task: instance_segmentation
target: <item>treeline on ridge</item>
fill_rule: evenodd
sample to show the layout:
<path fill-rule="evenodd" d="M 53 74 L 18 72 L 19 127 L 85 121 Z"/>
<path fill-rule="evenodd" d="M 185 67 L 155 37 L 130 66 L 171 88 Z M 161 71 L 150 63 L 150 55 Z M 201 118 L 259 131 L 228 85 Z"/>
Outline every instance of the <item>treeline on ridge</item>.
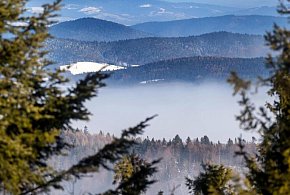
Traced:
<path fill-rule="evenodd" d="M 148 191 L 158 189 L 168 191 L 175 185 L 180 184 L 184 184 L 184 180 L 185 176 L 196 176 L 202 170 L 201 163 L 208 162 L 222 164 L 229 166 L 238 172 L 242 170 L 244 166 L 243 161 L 241 157 L 235 157 L 235 153 L 239 148 L 237 139 L 228 139 L 227 143 L 213 143 L 207 135 L 200 138 L 188 138 L 184 140 L 177 134 L 175 137 L 169 140 L 163 139 L 145 138 L 137 138 L 138 145 L 134 146 L 130 151 L 145 159 L 150 160 L 162 158 L 161 162 L 157 165 L 159 170 L 153 177 L 158 180 L 157 188 L 153 188 Z M 64 131 L 62 136 L 65 138 L 66 142 L 75 146 L 70 150 L 66 156 L 60 156 L 50 161 L 58 169 L 64 169 L 86 156 L 91 155 L 101 149 L 105 144 L 110 143 L 115 136 L 108 133 L 104 133 L 101 131 L 96 134 L 90 134 L 86 128 L 83 130 L 75 130 L 77 131 L 68 130 Z M 84 188 L 89 191 L 96 189 L 100 190 L 105 186 L 110 184 L 112 173 L 103 171 L 101 171 L 102 178 L 97 184 L 93 183 L 83 183 L 84 181 L 80 180 L 78 184 L 80 188 Z M 256 152 L 256 141 L 254 137 L 249 141 L 244 141 L 246 150 L 247 151 L 252 154 Z M 175 192 L 186 191 L 185 185 L 183 185 Z"/>
<path fill-rule="evenodd" d="M 264 41 L 262 36 L 249 35 L 223 32 L 216 32 L 197 36 L 174 38 L 146 38 L 126 40 L 110 42 L 90 42 L 62 39 L 52 39 L 46 42 L 46 49 L 50 52 L 48 57 L 58 64 L 61 65 L 82 61 L 103 62 L 119 65 L 134 64 L 142 65 L 158 61 L 178 58 L 200 56 L 215 56 L 248 58 L 265 56 L 268 50 L 264 45 Z"/>

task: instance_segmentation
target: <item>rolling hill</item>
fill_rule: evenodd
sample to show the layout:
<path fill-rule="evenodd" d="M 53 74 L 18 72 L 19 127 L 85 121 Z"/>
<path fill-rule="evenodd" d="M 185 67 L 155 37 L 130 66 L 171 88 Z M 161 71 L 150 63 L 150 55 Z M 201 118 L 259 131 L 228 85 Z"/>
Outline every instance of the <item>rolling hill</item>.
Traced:
<path fill-rule="evenodd" d="M 131 39 L 153 36 L 148 33 L 145 33 L 138 30 L 133 29 L 127 26 L 108 21 L 98 19 L 94 18 L 83 18 L 71 21 L 63 22 L 55 25 L 50 28 L 50 32 L 53 36 L 57 38 L 72 39 L 84 41 L 113 41 Z"/>

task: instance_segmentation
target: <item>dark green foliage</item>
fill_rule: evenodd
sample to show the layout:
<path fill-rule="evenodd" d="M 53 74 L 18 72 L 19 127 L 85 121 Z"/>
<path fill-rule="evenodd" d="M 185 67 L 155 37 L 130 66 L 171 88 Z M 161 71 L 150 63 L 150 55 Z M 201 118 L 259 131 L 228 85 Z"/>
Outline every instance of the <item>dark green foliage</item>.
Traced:
<path fill-rule="evenodd" d="M 50 37 L 47 26 L 52 25 L 55 11 L 59 9 L 60 1 L 50 4 L 43 5 L 43 12 L 34 15 L 26 16 L 25 7 L 27 1 L 19 0 L 0 1 L 0 123 L 0 192 L 12 194 L 35 194 L 48 192 L 52 188 L 62 189 L 60 181 L 83 177 L 87 173 L 96 172 L 102 167 L 109 169 L 108 163 L 112 164 L 129 152 L 129 148 L 136 143 L 132 138 L 142 133 L 151 117 L 134 127 L 124 131 L 120 138 L 116 138 L 97 153 L 83 159 L 65 171 L 57 171 L 48 164 L 48 160 L 57 155 L 63 154 L 70 145 L 66 143 L 62 136 L 62 130 L 70 128 L 71 120 L 88 120 L 89 113 L 84 105 L 85 101 L 97 95 L 97 89 L 104 86 L 103 80 L 109 75 L 99 73 L 89 74 L 84 78 L 71 87 L 63 87 L 68 81 L 61 76 L 59 71 L 51 72 L 44 68 L 51 63 L 45 59 L 46 52 L 43 48 L 44 42 Z M 134 186 L 134 192 L 144 191 L 151 182 L 148 178 L 155 170 L 153 161 L 129 179 L 132 183 L 134 177 L 138 177 L 142 184 Z M 125 184 L 118 186 L 117 191 L 122 190 L 129 185 Z"/>
<path fill-rule="evenodd" d="M 138 195 L 142 194 L 142 192 L 145 192 L 151 184 L 155 183 L 155 181 L 149 179 L 153 174 L 157 172 L 157 170 L 154 166 L 160 162 L 158 161 L 154 161 L 149 164 L 140 167 L 140 170 L 139 170 L 132 175 L 128 180 L 120 183 L 118 187 L 114 190 L 110 190 L 107 192 L 103 193 L 104 195 L 119 194 Z"/>
<path fill-rule="evenodd" d="M 103 85 L 100 81 L 105 77 L 97 74 L 93 76 L 95 80 L 91 83 L 88 79 L 82 82 L 88 85 L 89 92 L 80 97 L 76 97 L 80 84 L 67 96 L 55 85 L 65 83 L 64 79 L 60 77 L 58 72 L 54 73 L 46 72 L 42 67 L 49 64 L 44 58 L 45 52 L 41 50 L 43 43 L 49 36 L 47 32 L 47 25 L 51 25 L 52 13 L 59 8 L 59 2 L 52 5 L 47 5 L 43 6 L 44 12 L 38 15 L 30 17 L 26 17 L 22 16 L 25 11 L 24 6 L 26 2 L 16 0 L 14 1 L 1 1 L 0 6 L 1 19 L 0 26 L 0 88 L 1 92 L 0 99 L 0 132 L 1 136 L 0 151 L 0 164 L 1 170 L 0 175 L 1 187 L 1 191 L 6 190 L 14 194 L 18 194 L 22 191 L 33 186 L 42 184 L 46 182 L 46 178 L 54 174 L 50 169 L 45 161 L 53 154 L 59 154 L 63 148 L 68 146 L 60 140 L 60 129 L 68 126 L 71 119 L 86 119 L 88 114 L 83 107 L 83 102 L 88 99 L 94 96 L 97 88 Z M 82 115 L 77 114 L 78 110 L 83 110 Z M 24 23 L 27 25 L 20 25 L 16 22 Z M 73 104 L 66 104 L 73 100 Z"/>
<path fill-rule="evenodd" d="M 189 190 L 189 194 L 201 195 L 218 194 L 216 195 L 230 194 L 231 188 L 229 184 L 229 182 L 232 176 L 232 172 L 231 169 L 226 168 L 222 165 L 216 165 L 204 164 L 203 166 L 204 172 L 200 173 L 198 177 L 193 180 L 189 178 L 186 178 L 186 184 Z"/>
<path fill-rule="evenodd" d="M 276 26 L 275 24 L 273 32 L 267 33 L 265 37 L 267 45 L 279 55 L 274 57 L 269 55 L 267 59 L 267 66 L 270 72 L 270 77 L 260 79 L 259 85 L 270 87 L 269 88 L 268 94 L 275 98 L 272 102 L 268 102 L 265 107 L 256 108 L 249 98 L 247 94 L 250 89 L 251 82 L 242 80 L 235 74 L 228 80 L 234 85 L 235 93 L 239 93 L 242 97 L 239 103 L 243 108 L 240 114 L 237 118 L 244 129 L 259 132 L 261 139 L 258 149 L 259 153 L 255 156 L 251 156 L 244 151 L 244 144 L 240 139 L 240 150 L 237 154 L 243 156 L 246 162 L 246 165 L 249 171 L 246 175 L 254 191 L 258 194 L 270 195 L 271 194 L 290 194 L 290 144 L 289 140 L 290 136 L 290 58 L 289 54 L 290 48 L 290 30 Z M 288 5 L 281 4 L 279 12 L 283 14 L 290 14 Z"/>
<path fill-rule="evenodd" d="M 148 186 L 156 182 L 157 181 L 148 179 L 158 170 L 152 165 L 155 165 L 160 162 L 160 160 L 154 161 L 151 163 L 149 163 L 142 159 L 138 156 L 135 154 L 131 154 L 127 156 L 126 156 L 120 161 L 115 165 L 115 171 L 114 184 L 118 183 L 120 185 L 119 186 L 116 190 L 107 192 L 104 194 L 119 194 L 138 195 L 147 191 Z"/>
<path fill-rule="evenodd" d="M 26 190 L 21 194 L 39 193 L 48 187 L 53 186 L 62 189 L 59 183 L 64 180 L 71 180 L 73 176 L 78 179 L 88 173 L 93 173 L 99 171 L 100 167 L 110 170 L 113 170 L 107 165 L 113 164 L 128 154 L 130 148 L 136 144 L 136 141 L 132 138 L 143 133 L 143 129 L 147 126 L 147 122 L 153 118 L 149 118 L 144 121 L 140 123 L 136 126 L 123 131 L 121 137 L 113 139 L 111 143 L 107 144 L 99 151 L 96 154 L 86 157 L 79 162 L 75 165 L 65 171 L 60 172 L 55 176 L 42 185 L 40 185 L 34 188 Z M 140 167 L 140 169 L 128 177 L 126 181 L 120 183 L 118 187 L 114 190 L 110 190 L 103 194 L 122 194 L 123 190 L 127 191 L 131 190 L 137 194 L 139 194 L 147 189 L 150 184 L 155 182 L 148 179 L 149 175 L 150 176 L 157 171 L 154 165 L 158 163 L 158 161 L 154 161 L 152 162 Z M 136 181 L 136 183 L 133 182 Z"/>
<path fill-rule="evenodd" d="M 245 151 L 245 141 L 239 138 L 239 150 L 236 154 L 243 157 L 248 170 L 245 174 L 246 178 L 243 184 L 236 183 L 233 193 L 240 194 L 256 194 L 271 195 L 290 194 L 290 144 L 289 140 L 290 136 L 290 54 L 290 30 L 274 25 L 274 29 L 272 33 L 267 33 L 265 37 L 267 45 L 275 52 L 276 56 L 268 55 L 266 64 L 270 73 L 269 76 L 259 78 L 255 90 L 260 86 L 268 87 L 268 95 L 273 96 L 272 102 L 267 102 L 265 106 L 256 108 L 255 104 L 253 104 L 248 96 L 249 91 L 251 90 L 252 82 L 249 80 L 242 80 L 236 73 L 232 73 L 231 77 L 227 80 L 234 86 L 234 94 L 240 94 L 241 96 L 239 103 L 243 108 L 237 118 L 242 128 L 247 131 L 257 131 L 260 135 L 260 142 L 258 145 L 258 151 L 256 155 L 251 155 Z M 219 175 L 205 174 L 201 173 L 195 181 L 187 179 L 187 183 L 191 191 L 196 193 L 196 188 L 204 194 L 208 194 L 209 190 L 214 189 L 207 185 L 208 181 L 220 181 Z M 289 14 L 289 4 L 285 5 L 282 0 L 279 10 L 280 14 Z M 229 139 L 228 146 L 232 145 L 233 141 Z M 209 173 L 215 173 L 215 170 L 209 170 Z M 213 187 L 216 188 L 218 185 L 214 183 Z"/>

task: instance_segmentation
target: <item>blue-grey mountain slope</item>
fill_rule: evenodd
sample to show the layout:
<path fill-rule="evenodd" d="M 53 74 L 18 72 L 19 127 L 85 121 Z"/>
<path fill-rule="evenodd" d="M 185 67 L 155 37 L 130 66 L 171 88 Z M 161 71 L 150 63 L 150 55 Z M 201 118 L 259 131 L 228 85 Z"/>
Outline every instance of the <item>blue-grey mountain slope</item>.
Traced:
<path fill-rule="evenodd" d="M 115 71 L 111 76 L 109 82 L 116 84 L 144 84 L 160 82 L 171 82 L 175 81 L 190 82 L 194 82 L 208 80 L 218 80 L 225 81 L 229 76 L 232 71 L 237 72 L 242 78 L 253 79 L 258 76 L 263 76 L 267 75 L 267 71 L 264 64 L 266 59 L 262 58 L 253 58 L 249 59 L 245 58 L 235 58 L 213 57 L 202 57 L 198 56 L 196 57 L 182 58 L 162 61 L 146 64 L 142 66 L 135 67 L 131 67 L 126 69 L 120 70 Z"/>
<path fill-rule="evenodd" d="M 228 15 L 224 16 L 200 18 L 162 22 L 151 22 L 139 24 L 132 26 L 132 28 L 149 33 L 155 34 L 159 36 L 166 37 L 176 37 L 197 35 L 214 32 L 223 31 L 231 32 L 236 33 L 241 33 L 261 35 L 265 34 L 266 31 L 272 29 L 274 23 L 275 23 L 281 26 L 287 26 L 287 18 L 282 17 L 264 16 L 253 15 L 245 16 L 241 16 Z"/>
<path fill-rule="evenodd" d="M 268 76 L 268 72 L 265 66 L 265 58 L 234 58 L 214 57 L 204 56 L 206 57 L 196 56 L 197 57 L 180 58 L 155 62 L 135 67 L 128 67 L 110 72 L 110 77 L 107 81 L 108 84 L 113 85 L 132 85 L 177 82 L 193 82 L 216 81 L 223 82 L 227 80 L 231 72 L 233 71 L 239 74 L 242 78 L 253 80 L 257 78 L 257 76 Z M 73 80 L 76 81 L 84 77 L 87 73 L 81 74 L 73 75 L 68 72 L 66 75 Z"/>
<path fill-rule="evenodd" d="M 131 39 L 142 38 L 152 36 L 148 33 L 145 33 L 123 25 L 108 21 L 92 18 L 84 18 L 71 21 L 63 22 L 55 25 L 50 28 L 50 32 L 54 37 L 59 38 L 68 39 L 72 39 L 84 41 L 113 41 Z"/>
<path fill-rule="evenodd" d="M 89 42 L 72 40 L 54 39 L 47 42 L 46 49 L 50 51 L 49 56 L 47 56 L 58 64 L 68 64 L 76 62 L 88 61 L 95 62 L 104 62 L 118 65 L 133 64 L 141 65 L 162 60 L 172 59 L 185 57 L 202 56 L 242 57 L 245 58 L 258 57 L 265 56 L 268 50 L 265 46 L 263 36 L 238 34 L 223 32 L 218 32 L 197 36 L 173 38 L 146 38 L 109 42 Z"/>

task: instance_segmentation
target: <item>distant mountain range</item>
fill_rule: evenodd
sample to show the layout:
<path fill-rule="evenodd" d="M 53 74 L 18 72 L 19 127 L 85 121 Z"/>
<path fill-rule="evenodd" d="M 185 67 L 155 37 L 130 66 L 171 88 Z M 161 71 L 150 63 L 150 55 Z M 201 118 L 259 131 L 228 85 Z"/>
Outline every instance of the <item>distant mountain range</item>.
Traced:
<path fill-rule="evenodd" d="M 113 41 L 120 40 L 133 39 L 146 37 L 153 36 L 148 33 L 142 32 L 126 26 L 112 22 L 93 18 L 84 18 L 71 21 L 63 22 L 55 25 L 50 28 L 50 33 L 54 36 L 58 38 L 72 39 L 86 41 Z"/>
<path fill-rule="evenodd" d="M 196 36 L 177 38 L 144 38 L 110 42 L 106 43 L 78 41 L 74 40 L 56 39 L 49 40 L 46 45 L 46 49 L 50 51 L 48 58 L 53 60 L 60 65 L 69 64 L 80 61 L 104 62 L 119 65 L 134 64 L 138 64 L 140 65 L 158 61 L 185 57 L 202 56 L 244 57 L 245 58 L 258 57 L 265 56 L 268 50 L 264 45 L 264 40 L 262 36 L 250 35 L 222 32 L 218 32 L 216 33 L 212 33 Z"/>
<path fill-rule="evenodd" d="M 61 17 L 57 18 L 61 21 L 66 21 L 86 17 L 92 17 L 107 20 L 127 25 L 132 25 L 134 24 L 152 21 L 165 21 L 204 17 L 217 16 L 232 14 L 244 15 L 246 14 L 257 15 L 277 15 L 274 5 L 278 4 L 278 1 L 271 4 L 263 3 L 259 3 L 261 0 L 252 4 L 254 8 L 242 8 L 240 5 L 236 7 L 235 6 L 231 7 L 217 5 L 205 4 L 204 1 L 199 1 L 203 3 L 183 2 L 172 2 L 157 0 L 63 0 L 62 4 L 64 5 L 60 11 Z M 47 0 L 32 0 L 28 1 L 27 8 L 29 12 L 34 13 L 41 11 L 40 5 L 50 2 Z M 215 4 L 219 3 L 211 1 Z M 235 1 L 233 1 L 233 5 L 235 5 Z M 249 1 L 254 3 L 254 0 Z M 265 5 L 269 6 L 271 7 L 265 7 Z M 243 4 L 247 6 L 247 3 Z"/>
<path fill-rule="evenodd" d="M 114 41 L 132 39 L 150 37 L 180 37 L 198 35 L 215 32 L 224 31 L 236 33 L 242 33 L 262 35 L 268 30 L 272 28 L 274 23 L 275 23 L 281 26 L 287 26 L 287 18 L 282 17 L 262 16 L 240 16 L 228 15 L 226 16 L 210 17 L 189 19 L 164 22 L 151 22 L 139 24 L 132 26 L 128 26 L 108 21 L 92 18 L 84 18 L 60 23 L 55 25 L 50 28 L 50 33 L 57 38 L 72 39 L 83 41 L 99 41 L 97 42 L 106 41 Z"/>
<path fill-rule="evenodd" d="M 274 22 L 280 26 L 287 27 L 287 18 L 282 17 L 264 16 L 253 15 L 249 16 L 241 16 L 227 15 L 225 16 L 198 18 L 172 21 L 164 22 L 151 22 L 138 24 L 131 27 L 137 30 L 142 31 L 164 37 L 176 37 L 198 35 L 214 32 L 223 31 L 231 32 L 236 33 L 242 33 L 262 35 L 267 31 L 270 31 L 273 27 Z"/>

